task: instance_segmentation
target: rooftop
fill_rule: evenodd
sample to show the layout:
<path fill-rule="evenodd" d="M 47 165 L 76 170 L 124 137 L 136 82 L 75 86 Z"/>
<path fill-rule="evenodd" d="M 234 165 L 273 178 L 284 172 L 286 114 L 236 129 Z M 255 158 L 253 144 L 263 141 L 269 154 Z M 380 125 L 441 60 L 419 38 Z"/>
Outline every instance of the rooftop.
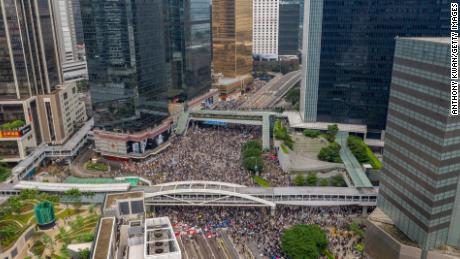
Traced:
<path fill-rule="evenodd" d="M 122 200 L 133 199 L 142 198 L 144 197 L 144 193 L 141 191 L 137 191 L 139 192 L 128 192 L 124 193 L 108 194 L 106 195 L 106 199 L 105 203 L 104 208 L 111 208 L 115 206 L 117 200 Z"/>
<path fill-rule="evenodd" d="M 404 39 L 421 41 L 437 43 L 446 44 L 450 45 L 451 43 L 451 39 L 448 37 L 402 37 L 399 39 Z"/>
<path fill-rule="evenodd" d="M 109 255 L 109 252 L 110 244 L 113 240 L 112 241 L 112 236 L 115 222 L 115 218 L 113 217 L 109 217 L 105 218 L 102 218 L 99 225 L 96 242 L 94 248 L 94 252 L 92 258 L 93 259 L 107 259 Z"/>
<path fill-rule="evenodd" d="M 337 124 L 340 131 L 358 133 L 367 133 L 367 126 L 359 124 L 349 124 L 329 122 L 303 122 L 301 118 L 300 113 L 296 111 L 283 111 L 283 116 L 287 117 L 289 122 L 289 126 L 292 128 L 314 129 L 319 130 L 327 130 L 327 127 L 332 124 Z"/>

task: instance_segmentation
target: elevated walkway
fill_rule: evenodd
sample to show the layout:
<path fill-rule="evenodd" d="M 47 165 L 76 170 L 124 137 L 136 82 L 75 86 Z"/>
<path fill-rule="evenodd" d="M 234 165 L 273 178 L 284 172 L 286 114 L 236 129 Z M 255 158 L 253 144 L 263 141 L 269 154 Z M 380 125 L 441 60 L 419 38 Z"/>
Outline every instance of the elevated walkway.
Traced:
<path fill-rule="evenodd" d="M 278 116 L 279 114 L 274 112 L 268 111 L 250 111 L 228 110 L 201 110 L 190 112 L 189 120 L 202 121 L 208 121 L 230 123 L 236 124 L 251 125 L 257 125 L 262 126 L 262 141 L 263 149 L 270 149 L 270 139 L 271 125 L 270 120 L 272 116 Z"/>
<path fill-rule="evenodd" d="M 185 133 L 188 125 L 190 112 L 188 111 L 183 111 L 185 112 L 181 112 L 178 119 L 177 124 L 175 131 L 175 133 L 181 135 Z"/>
<path fill-rule="evenodd" d="M 359 162 L 352 153 L 348 146 L 347 141 L 349 135 L 348 132 L 338 132 L 336 136 L 336 142 L 341 145 L 340 156 L 351 179 L 355 187 L 372 187 L 372 185 L 365 173 L 363 168 Z"/>
<path fill-rule="evenodd" d="M 275 187 L 271 188 L 253 187 L 248 187 L 239 185 L 217 182 L 194 181 L 176 182 L 148 187 L 138 187 L 133 189 L 144 191 L 145 204 L 153 206 L 222 206 L 273 207 L 277 205 L 320 206 L 348 206 L 352 205 L 365 207 L 372 206 L 376 206 L 377 196 L 377 188 L 371 187 L 366 188 L 358 187 Z"/>
<path fill-rule="evenodd" d="M 8 183 L 16 183 L 26 176 L 27 174 L 37 166 L 46 158 L 63 158 L 72 157 L 78 154 L 81 147 L 87 142 L 89 134 L 94 125 L 94 121 L 92 118 L 86 122 L 65 144 L 57 146 L 53 146 L 43 145 L 37 148 L 29 155 L 12 169 L 12 173 L 10 177 L 4 182 Z"/>

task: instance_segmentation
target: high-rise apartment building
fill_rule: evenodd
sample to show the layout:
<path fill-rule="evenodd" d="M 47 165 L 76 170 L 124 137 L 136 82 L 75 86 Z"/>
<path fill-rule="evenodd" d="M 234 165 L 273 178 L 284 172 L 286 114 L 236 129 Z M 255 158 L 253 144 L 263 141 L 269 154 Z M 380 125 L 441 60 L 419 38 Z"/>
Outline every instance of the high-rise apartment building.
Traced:
<path fill-rule="evenodd" d="M 450 76 L 450 38 L 422 38 L 397 38 L 393 65 L 384 154 L 384 165 L 380 181 L 378 208 L 391 219 L 392 223 L 420 248 L 425 251 L 447 245 L 460 248 L 460 116 L 450 116 L 451 95 Z M 386 228 L 376 227 L 379 223 L 374 223 L 368 236 L 369 253 L 376 258 L 398 258 L 398 245 L 391 245 L 382 234 Z M 395 231 L 388 231 L 391 235 Z M 419 258 L 413 253 L 414 258 Z"/>
<path fill-rule="evenodd" d="M 57 94 L 61 91 L 63 79 L 58 41 L 58 35 L 54 16 L 55 12 L 52 1 L 31 1 L 15 0 L 0 2 L 0 132 L 0 157 L 7 161 L 18 161 L 24 159 L 33 148 L 43 143 L 54 143 L 43 137 L 50 133 L 45 120 L 41 120 L 40 115 L 47 108 L 38 100 L 42 95 Z M 49 116 L 62 117 L 60 104 L 56 104 L 55 108 Z M 59 137 L 65 139 L 72 133 L 73 128 Z M 76 109 L 81 107 L 72 106 L 71 113 L 78 113 Z M 66 122 L 74 125 L 72 119 Z"/>
<path fill-rule="evenodd" d="M 278 59 L 278 50 L 279 12 L 280 4 L 279 0 L 253 0 L 253 48 L 252 52 L 254 57 L 264 59 Z"/>
<path fill-rule="evenodd" d="M 213 51 L 213 66 L 215 77 L 219 78 L 217 86 L 223 94 L 227 94 L 237 89 L 241 89 L 247 84 L 252 81 L 251 73 L 253 69 L 252 45 L 253 43 L 252 35 L 253 25 L 253 5 L 252 0 L 214 0 L 212 3 L 212 29 Z"/>
<path fill-rule="evenodd" d="M 449 9 L 449 1 L 402 0 L 397 2 L 393 1 L 378 1 L 313 0 L 305 2 L 305 10 L 303 52 L 303 60 L 305 72 L 303 76 L 300 112 L 303 119 L 310 122 L 319 121 L 358 124 L 367 125 L 368 131 L 377 133 L 376 137 L 385 127 L 394 48 L 396 36 L 445 36 L 450 35 Z"/>
<path fill-rule="evenodd" d="M 301 35 L 299 32 L 300 16 L 300 3 L 303 0 L 280 0 L 279 5 L 279 29 L 278 36 L 278 55 L 298 55 L 300 50 L 299 39 Z"/>
<path fill-rule="evenodd" d="M 170 103 L 184 101 L 195 97 L 207 91 L 211 85 L 211 47 L 210 2 L 202 0 L 183 1 L 175 0 L 152 1 L 148 0 L 120 1 L 98 0 L 81 0 L 80 5 L 82 16 L 92 102 L 96 129 L 95 134 L 96 150 L 106 156 L 129 157 L 140 158 L 150 154 L 168 138 L 171 131 L 171 121 L 169 115 Z"/>

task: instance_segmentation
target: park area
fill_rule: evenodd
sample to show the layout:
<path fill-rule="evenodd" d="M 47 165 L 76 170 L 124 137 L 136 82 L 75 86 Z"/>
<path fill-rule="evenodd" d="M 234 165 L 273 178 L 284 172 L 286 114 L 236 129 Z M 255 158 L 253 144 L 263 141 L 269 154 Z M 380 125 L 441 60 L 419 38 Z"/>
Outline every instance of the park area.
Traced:
<path fill-rule="evenodd" d="M 11 197 L 0 207 L 0 254 L 7 252 L 10 248 L 14 247 L 17 241 L 23 237 L 28 246 L 17 250 L 19 258 L 34 258 L 32 257 L 59 259 L 72 258 L 68 246 L 72 244 L 92 242 L 99 217 L 98 210 L 94 205 L 83 205 L 78 202 L 72 204 L 65 204 L 60 202 L 60 197 L 56 195 L 51 195 L 33 190 L 23 190 L 20 195 Z M 54 211 L 55 225 L 47 229 L 40 229 L 37 224 L 37 220 L 34 208 L 38 204 L 47 201 L 52 204 Z M 77 190 L 72 190 L 63 195 L 77 198 L 85 195 L 89 196 L 93 195 L 82 193 Z M 89 251 L 81 251 L 76 253 L 76 258 L 89 258 Z"/>

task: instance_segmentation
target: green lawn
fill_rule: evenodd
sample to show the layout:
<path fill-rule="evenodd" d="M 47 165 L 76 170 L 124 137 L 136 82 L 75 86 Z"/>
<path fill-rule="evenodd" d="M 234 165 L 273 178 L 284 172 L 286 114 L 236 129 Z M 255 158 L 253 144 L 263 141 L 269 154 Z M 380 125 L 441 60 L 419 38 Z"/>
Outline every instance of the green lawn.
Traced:
<path fill-rule="evenodd" d="M 254 179 L 256 183 L 262 187 L 266 188 L 270 187 L 270 183 L 266 180 L 263 178 L 259 176 L 254 176 Z"/>
<path fill-rule="evenodd" d="M 108 169 L 108 165 L 104 163 L 98 162 L 94 163 L 90 162 L 88 162 L 85 164 L 85 168 L 89 170 L 100 171 L 107 171 Z"/>

